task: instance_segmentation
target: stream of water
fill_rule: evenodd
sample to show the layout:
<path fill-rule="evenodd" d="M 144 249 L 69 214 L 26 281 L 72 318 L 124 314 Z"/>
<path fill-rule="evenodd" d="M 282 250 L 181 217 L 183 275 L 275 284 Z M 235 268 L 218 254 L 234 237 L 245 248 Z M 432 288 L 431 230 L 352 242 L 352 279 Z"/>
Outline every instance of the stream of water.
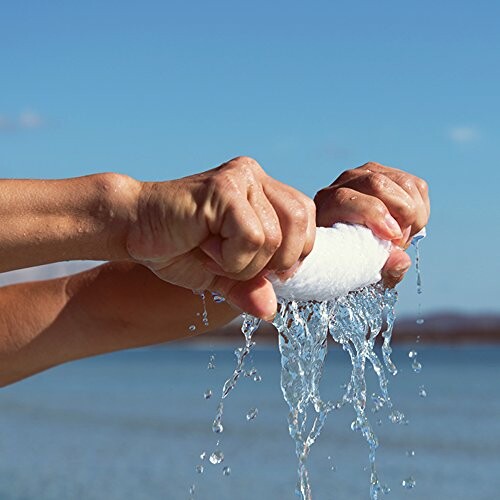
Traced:
<path fill-rule="evenodd" d="M 391 360 L 390 342 L 394 320 L 394 308 L 397 298 L 396 292 L 377 284 L 351 293 L 334 301 L 322 302 L 281 302 L 274 324 L 279 332 L 279 345 L 281 356 L 281 389 L 289 408 L 288 422 L 290 435 L 294 441 L 298 463 L 297 495 L 304 500 L 310 500 L 312 496 L 306 463 L 311 447 L 318 437 L 329 413 L 349 403 L 354 409 L 356 417 L 351 425 L 351 429 L 362 434 L 369 446 L 370 484 L 370 499 L 375 500 L 390 489 L 381 483 L 376 468 L 376 452 L 378 441 L 367 413 L 368 390 L 365 377 L 367 361 L 378 377 L 379 387 L 371 396 L 374 411 L 378 412 L 386 407 L 390 421 L 397 424 L 406 422 L 404 414 L 394 408 L 388 390 L 388 373 L 394 375 L 398 372 Z M 320 394 L 320 383 L 327 351 L 328 334 L 350 355 L 352 370 L 343 395 L 338 401 L 322 401 Z M 380 335 L 383 339 L 381 361 L 374 350 L 376 340 Z"/>
<path fill-rule="evenodd" d="M 302 500 L 312 500 L 312 491 L 307 468 L 307 461 L 311 448 L 319 436 L 329 413 L 348 405 L 352 405 L 356 416 L 350 428 L 364 437 L 369 447 L 369 492 L 371 500 L 376 500 L 390 492 L 390 488 L 381 482 L 376 468 L 376 453 L 379 443 L 367 411 L 368 401 L 372 403 L 371 413 L 387 412 L 388 420 L 394 424 L 408 424 L 406 416 L 393 405 L 388 388 L 388 375 L 397 375 L 397 369 L 391 359 L 392 348 L 390 344 L 395 317 L 394 309 L 397 301 L 397 292 L 378 283 L 354 291 L 332 301 L 288 301 L 280 299 L 278 303 L 278 311 L 273 323 L 279 334 L 279 348 L 281 356 L 281 391 L 289 408 L 288 419 L 289 433 L 295 444 L 295 450 L 298 462 L 296 493 Z M 329 336 L 347 352 L 351 361 L 352 369 L 341 398 L 336 401 L 324 401 L 319 393 L 325 359 L 327 355 Z M 260 324 L 260 319 L 243 314 L 242 332 L 245 338 L 245 346 L 235 350 L 237 362 L 232 375 L 225 382 L 212 427 L 213 432 L 219 434 L 223 432 L 224 401 L 242 374 L 252 376 L 245 369 L 245 362 L 254 344 L 252 336 Z M 424 233 L 413 239 L 416 257 L 417 293 L 422 294 L 419 243 Z M 370 366 L 378 378 L 378 388 L 369 396 L 365 374 Z M 422 367 L 415 350 L 408 353 L 414 373 L 419 373 Z M 223 459 L 223 453 L 217 448 L 210 457 L 211 463 L 220 463 Z M 402 481 L 403 488 L 413 489 L 416 483 L 412 476 Z M 379 338 L 382 345 L 380 358 L 376 353 L 375 345 Z M 258 410 L 253 408 L 246 419 L 256 418 Z M 422 397 L 426 396 L 425 387 L 421 386 L 418 393 Z M 422 324 L 420 302 L 417 323 Z"/>

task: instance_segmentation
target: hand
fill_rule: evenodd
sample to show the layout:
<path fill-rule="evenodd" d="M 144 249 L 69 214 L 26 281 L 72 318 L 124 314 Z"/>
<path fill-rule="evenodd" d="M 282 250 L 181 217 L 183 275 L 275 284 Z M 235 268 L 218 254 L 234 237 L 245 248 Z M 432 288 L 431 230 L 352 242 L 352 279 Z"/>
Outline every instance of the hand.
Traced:
<path fill-rule="evenodd" d="M 221 293 L 232 303 L 245 311 L 265 319 L 273 318 L 277 305 L 273 287 L 265 277 L 268 271 L 287 271 L 312 250 L 315 236 L 315 206 L 312 200 L 296 190 L 269 177 L 254 159 L 240 156 L 210 171 L 173 181 L 144 184 L 139 195 L 137 221 L 132 224 L 127 239 L 128 252 L 135 261 L 145 264 L 165 281 L 195 290 L 215 290 Z"/>
<path fill-rule="evenodd" d="M 408 246 L 412 237 L 426 225 L 430 214 L 430 206 L 427 183 L 423 180 L 403 171 L 370 162 L 356 169 L 348 170 L 342 174 L 328 187 L 323 189 L 316 194 L 315 201 L 317 208 L 317 225 L 329 227 L 336 222 L 346 222 L 367 225 L 379 238 L 393 241 L 395 246 L 382 272 L 384 282 L 391 287 L 401 281 L 411 264 L 410 258 L 404 251 Z"/>

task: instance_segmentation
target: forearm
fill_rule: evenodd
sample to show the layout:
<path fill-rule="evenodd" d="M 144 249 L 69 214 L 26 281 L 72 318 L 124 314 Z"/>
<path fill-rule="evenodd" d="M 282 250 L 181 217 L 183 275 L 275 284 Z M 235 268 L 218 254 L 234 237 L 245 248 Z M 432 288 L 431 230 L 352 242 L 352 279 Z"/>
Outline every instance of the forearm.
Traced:
<path fill-rule="evenodd" d="M 128 177 L 117 174 L 97 174 L 78 178 L 59 180 L 0 180 L 0 272 L 52 262 L 64 260 L 122 260 L 129 259 L 125 242 L 128 229 L 135 216 L 136 200 L 142 184 Z"/>
<path fill-rule="evenodd" d="M 202 322 L 202 301 L 191 291 L 166 283 L 142 266 L 127 263 L 105 264 L 92 270 L 62 279 L 14 285 L 0 289 L 0 368 L 0 386 L 9 384 L 56 365 L 76 359 L 118 350 L 149 345 L 189 336 L 219 327 L 234 319 L 238 313 L 226 304 L 216 304 L 211 300 L 206 300 L 209 322 L 208 328 Z M 192 333 L 189 328 L 193 323 L 197 329 Z"/>

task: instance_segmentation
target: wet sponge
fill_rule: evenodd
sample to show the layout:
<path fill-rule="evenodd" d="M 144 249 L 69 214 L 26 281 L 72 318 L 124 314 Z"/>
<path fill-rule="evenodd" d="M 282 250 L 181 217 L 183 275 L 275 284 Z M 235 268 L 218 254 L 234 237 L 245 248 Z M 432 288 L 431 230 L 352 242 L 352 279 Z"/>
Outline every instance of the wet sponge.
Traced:
<path fill-rule="evenodd" d="M 330 228 L 317 228 L 315 244 L 313 250 L 305 259 L 295 274 L 284 282 L 276 276 L 269 277 L 278 297 L 296 300 L 330 300 L 346 294 L 350 291 L 378 282 L 381 278 L 380 272 L 389 256 L 392 243 L 380 239 L 373 234 L 371 230 L 363 226 L 339 223 Z"/>

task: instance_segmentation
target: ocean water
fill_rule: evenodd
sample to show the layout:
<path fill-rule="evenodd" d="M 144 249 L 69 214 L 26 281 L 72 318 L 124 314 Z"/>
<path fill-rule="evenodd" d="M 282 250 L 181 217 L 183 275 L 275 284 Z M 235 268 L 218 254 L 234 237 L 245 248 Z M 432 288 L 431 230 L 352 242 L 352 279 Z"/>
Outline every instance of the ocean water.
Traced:
<path fill-rule="evenodd" d="M 234 368 L 234 348 L 243 344 L 219 347 L 179 344 L 165 348 L 122 352 L 64 365 L 0 391 L 0 499 L 27 500 L 114 499 L 188 499 L 190 486 L 195 484 L 195 498 L 211 500 L 293 499 L 296 479 L 296 458 L 287 425 L 287 408 L 279 387 L 280 361 L 277 347 L 259 348 L 259 338 L 256 334 L 257 347 L 251 358 L 262 379 L 259 383 L 243 377 L 225 401 L 224 431 L 220 436 L 212 433 L 212 423 L 223 384 Z M 381 481 L 392 489 L 387 498 L 436 500 L 450 498 L 457 500 L 493 500 L 500 497 L 500 347 L 416 347 L 395 347 L 393 358 L 400 373 L 389 381 L 394 405 L 410 419 L 409 425 L 393 425 L 384 412 L 382 425 L 374 424 L 381 443 L 376 457 Z M 350 430 L 354 410 L 347 407 L 331 414 L 308 459 L 313 499 L 357 500 L 369 498 L 368 448 L 361 435 Z M 339 397 L 352 369 L 346 353 L 330 346 L 321 387 L 325 399 Z M 224 461 L 216 466 L 199 457 L 204 450 L 209 455 L 217 448 L 224 452 Z M 422 372 L 414 373 L 408 351 L 416 348 Z M 411 475 L 416 481 L 415 489 L 407 490 L 400 483 Z M 253 408 L 259 409 L 256 418 L 247 421 L 246 414 Z M 207 370 L 210 355 L 215 353 L 215 369 Z M 419 387 L 424 384 L 428 397 L 419 397 Z M 373 372 L 368 379 L 373 389 L 377 385 Z M 231 475 L 222 475 L 223 466 L 230 466 Z M 203 475 L 194 470 L 199 463 L 204 465 Z M 203 398 L 207 389 L 212 389 L 212 398 Z M 375 423 L 380 414 L 371 417 Z"/>

